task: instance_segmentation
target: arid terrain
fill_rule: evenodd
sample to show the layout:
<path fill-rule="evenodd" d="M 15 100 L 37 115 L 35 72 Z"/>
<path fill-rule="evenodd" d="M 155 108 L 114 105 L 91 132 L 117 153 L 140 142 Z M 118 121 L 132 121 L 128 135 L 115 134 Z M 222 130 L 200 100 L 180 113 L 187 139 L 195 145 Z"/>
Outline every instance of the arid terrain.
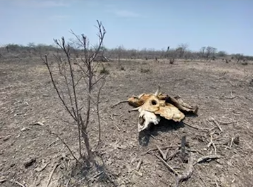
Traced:
<path fill-rule="evenodd" d="M 188 179 L 178 184 L 183 187 L 250 187 L 253 183 L 253 77 L 253 63 L 249 62 L 247 66 L 234 62 L 226 63 L 220 60 L 212 61 L 192 61 L 176 60 L 174 64 L 170 64 L 168 60 L 160 60 L 156 62 L 152 60 L 121 60 L 120 64 L 116 62 L 108 62 L 104 64 L 109 73 L 106 83 L 102 91 L 100 106 L 101 110 L 102 143 L 97 150 L 97 155 L 104 163 L 102 171 L 81 171 L 73 167 L 73 160 L 68 150 L 58 138 L 47 132 L 46 128 L 59 135 L 73 150 L 77 152 L 77 136 L 76 127 L 66 122 L 70 119 L 60 102 L 52 85 L 46 67 L 39 58 L 0 59 L 0 186 L 6 187 L 55 186 L 109 186 L 164 187 L 176 185 L 176 175 L 168 169 L 160 159 L 160 155 L 157 146 L 161 148 L 164 154 L 167 150 L 167 164 L 173 168 L 179 175 L 187 173 L 191 167 L 192 171 Z M 125 103 L 119 105 L 113 108 L 110 107 L 120 101 L 126 100 L 133 95 L 138 95 L 142 93 L 154 93 L 159 85 L 161 85 L 161 91 L 172 96 L 179 95 L 185 102 L 199 107 L 198 116 L 187 116 L 182 123 L 174 123 L 166 120 L 150 129 L 149 135 L 140 138 L 137 128 L 138 112 L 128 112 L 132 107 Z M 188 153 L 188 163 L 182 160 L 181 138 L 186 135 L 186 152 Z M 93 146 L 96 142 L 96 135 L 91 134 L 91 142 Z M 203 159 L 211 154 L 211 158 Z M 193 159 L 193 167 L 189 161 Z M 96 129 L 96 124 L 91 128 Z"/>

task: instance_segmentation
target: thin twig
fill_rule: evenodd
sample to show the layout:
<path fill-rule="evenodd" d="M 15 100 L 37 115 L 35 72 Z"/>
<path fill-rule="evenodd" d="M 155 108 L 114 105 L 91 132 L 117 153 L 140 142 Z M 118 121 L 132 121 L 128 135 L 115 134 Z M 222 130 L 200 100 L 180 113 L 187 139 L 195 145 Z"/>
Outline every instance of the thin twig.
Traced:
<path fill-rule="evenodd" d="M 208 162 L 212 160 L 218 159 L 222 157 L 219 155 L 206 155 L 208 156 L 203 156 L 198 159 L 194 164 L 195 165 L 199 163 Z"/>
<path fill-rule="evenodd" d="M 164 161 L 165 160 L 167 159 L 168 150 L 167 148 L 165 154 L 157 144 L 156 146 L 161 155 Z"/>
<path fill-rule="evenodd" d="M 149 150 L 141 154 L 141 156 L 146 155 L 144 154 L 149 154 L 150 152 L 158 150 L 157 148 L 152 148 L 154 149 L 149 149 Z M 180 146 L 167 146 L 160 148 L 161 149 L 175 148 L 180 148 Z"/>
<path fill-rule="evenodd" d="M 136 167 L 136 169 L 138 172 L 140 168 L 143 161 L 144 160 L 140 159 Z"/>
<path fill-rule="evenodd" d="M 10 182 L 14 183 L 22 187 L 25 187 L 25 185 L 24 185 L 19 182 L 14 180 L 10 180 Z"/>
<path fill-rule="evenodd" d="M 101 86 L 99 88 L 97 96 L 96 107 L 97 111 L 98 125 L 99 130 L 98 135 L 98 144 L 97 144 L 98 146 L 101 140 L 101 122 L 100 118 L 99 103 L 101 91 L 105 83 L 105 78 L 104 81 L 103 81 Z"/>
<path fill-rule="evenodd" d="M 79 161 L 75 156 L 73 152 L 63 139 L 57 134 L 48 129 L 46 129 L 49 133 L 57 137 L 65 146 L 69 151 L 73 158 L 79 163 Z"/>
<path fill-rule="evenodd" d="M 210 133 L 210 141 L 207 146 L 208 147 L 210 147 L 212 145 L 214 149 L 215 155 L 217 151 L 217 150 L 215 145 L 213 141 L 213 136 L 212 135 L 214 134 Z"/>
<path fill-rule="evenodd" d="M 223 131 L 218 122 L 213 118 L 209 119 L 214 122 L 214 123 L 218 128 L 221 132 Z"/>
<path fill-rule="evenodd" d="M 102 170 L 101 172 L 100 172 L 92 177 L 92 178 L 89 179 L 88 182 L 91 181 L 92 181 L 96 178 L 100 176 L 100 175 L 104 173 Z"/>
<path fill-rule="evenodd" d="M 209 131 L 209 129 L 206 129 L 193 126 L 185 122 L 183 122 L 184 124 L 185 125 L 192 128 L 196 130 L 205 131 Z"/>
<path fill-rule="evenodd" d="M 163 163 L 173 174 L 178 175 L 178 173 L 165 161 L 159 156 L 157 155 L 155 155 L 159 160 L 163 162 Z"/>
<path fill-rule="evenodd" d="M 124 103 L 128 103 L 128 100 L 123 100 L 125 101 L 120 101 L 115 104 L 110 107 L 113 108 L 119 105 Z"/>
<path fill-rule="evenodd" d="M 48 187 L 51 181 L 53 174 L 58 166 L 59 166 L 59 163 L 56 163 L 53 168 L 49 176 L 48 181 L 46 187 Z"/>
<path fill-rule="evenodd" d="M 179 183 L 183 181 L 187 180 L 191 177 L 193 173 L 194 167 L 192 155 L 190 152 L 190 157 L 188 162 L 188 166 L 186 170 L 181 174 L 177 176 L 177 178 L 176 187 L 178 187 Z"/>

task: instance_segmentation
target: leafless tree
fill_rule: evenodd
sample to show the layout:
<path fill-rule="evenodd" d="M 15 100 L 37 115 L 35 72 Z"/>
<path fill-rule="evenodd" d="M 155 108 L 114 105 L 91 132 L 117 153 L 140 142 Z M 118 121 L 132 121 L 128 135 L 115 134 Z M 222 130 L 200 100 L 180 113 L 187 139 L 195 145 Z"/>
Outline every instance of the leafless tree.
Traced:
<path fill-rule="evenodd" d="M 201 57 L 204 58 L 205 57 L 206 47 L 202 47 L 200 50 Z"/>
<path fill-rule="evenodd" d="M 178 54 L 178 58 L 183 58 L 186 51 L 188 47 L 188 45 L 186 44 L 180 44 L 176 50 Z"/>
<path fill-rule="evenodd" d="M 60 51 L 56 56 L 55 54 L 53 59 L 58 63 L 51 63 L 48 55 L 41 57 L 47 68 L 54 88 L 62 105 L 73 120 L 73 124 L 75 124 L 78 132 L 78 147 L 79 157 L 88 167 L 93 160 L 92 151 L 90 140 L 90 131 L 88 131 L 88 127 L 96 124 L 92 124 L 91 119 L 97 115 L 98 133 L 98 144 L 100 141 L 101 135 L 100 118 L 99 107 L 101 90 L 105 82 L 106 74 L 99 74 L 98 71 L 102 63 L 100 62 L 94 62 L 94 60 L 98 54 L 103 44 L 104 37 L 106 32 L 101 22 L 97 21 L 98 29 L 99 33 L 98 34 L 99 41 L 96 49 L 90 50 L 88 40 L 86 36 L 82 34 L 81 36 L 76 35 L 72 30 L 72 34 L 76 37 L 76 46 L 80 47 L 72 47 L 70 43 L 67 44 L 63 36 L 60 40 L 54 40 L 55 44 L 59 47 Z M 76 58 L 75 51 L 81 51 L 80 58 Z M 72 151 L 72 156 L 76 158 Z"/>
<path fill-rule="evenodd" d="M 123 46 L 119 46 L 117 49 L 117 54 L 118 62 L 120 63 L 122 56 L 124 50 L 125 50 Z"/>

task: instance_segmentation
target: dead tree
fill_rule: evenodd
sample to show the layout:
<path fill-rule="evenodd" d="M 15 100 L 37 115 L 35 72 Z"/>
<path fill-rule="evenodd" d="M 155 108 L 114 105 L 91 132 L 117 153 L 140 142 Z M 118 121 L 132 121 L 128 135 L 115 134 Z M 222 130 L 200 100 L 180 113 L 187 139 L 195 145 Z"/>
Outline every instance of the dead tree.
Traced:
<path fill-rule="evenodd" d="M 63 107 L 71 117 L 74 125 L 75 125 L 78 133 L 78 146 L 79 158 L 89 167 L 93 160 L 93 154 L 90 141 L 90 132 L 88 129 L 90 125 L 97 125 L 95 124 L 91 124 L 91 118 L 97 116 L 98 132 L 96 133 L 99 143 L 101 138 L 99 105 L 101 89 L 105 83 L 106 74 L 100 75 L 97 70 L 100 68 L 101 62 L 94 62 L 94 60 L 98 54 L 103 44 L 104 37 L 106 32 L 101 22 L 97 21 L 99 34 L 98 32 L 99 43 L 95 50 L 90 50 L 87 37 L 83 35 L 79 36 L 72 31 L 72 33 L 75 37 L 79 48 L 71 47 L 71 45 L 66 43 L 66 42 L 63 36 L 60 40 L 53 40 L 59 48 L 61 52 L 54 56 L 54 60 L 58 63 L 51 63 L 50 56 L 41 57 L 47 68 L 54 88 Z M 82 51 L 80 58 L 76 58 L 75 51 Z"/>

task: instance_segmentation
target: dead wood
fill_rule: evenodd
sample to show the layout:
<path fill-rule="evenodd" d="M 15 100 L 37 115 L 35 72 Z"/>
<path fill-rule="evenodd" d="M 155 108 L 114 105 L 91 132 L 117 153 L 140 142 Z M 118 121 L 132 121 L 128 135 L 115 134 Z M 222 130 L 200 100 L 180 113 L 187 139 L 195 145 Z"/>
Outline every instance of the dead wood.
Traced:
<path fill-rule="evenodd" d="M 218 122 L 213 118 L 209 119 L 214 122 L 213 123 L 218 127 L 218 128 L 222 133 L 223 131 Z"/>
<path fill-rule="evenodd" d="M 154 149 L 149 149 L 149 150 L 141 154 L 141 156 L 146 155 L 144 154 L 149 154 L 151 152 L 158 150 L 158 148 L 152 148 Z M 162 149 L 160 150 L 165 149 L 176 148 L 180 148 L 180 146 L 166 146 L 159 149 Z"/>
<path fill-rule="evenodd" d="M 208 156 L 203 156 L 198 159 L 194 164 L 195 165 L 199 163 L 208 162 L 212 161 L 213 160 L 221 158 L 221 156 L 219 155 L 206 155 Z"/>
<path fill-rule="evenodd" d="M 123 100 L 125 101 L 120 101 L 115 104 L 110 107 L 113 108 L 119 105 L 124 103 L 128 103 L 128 100 Z"/>
<path fill-rule="evenodd" d="M 179 154 L 181 152 L 178 150 L 172 153 L 172 154 L 168 156 L 167 160 L 171 160 Z"/>
<path fill-rule="evenodd" d="M 186 163 L 188 159 L 187 156 L 188 156 L 186 152 L 186 136 L 183 136 L 181 140 L 180 155 L 181 160 L 185 163 Z"/>
<path fill-rule="evenodd" d="M 25 185 L 24 185 L 19 182 L 14 180 L 10 180 L 10 182 L 14 183 L 22 187 L 25 187 Z"/>
<path fill-rule="evenodd" d="M 142 163 L 144 162 L 142 161 L 144 160 L 140 159 L 136 167 L 136 169 L 138 172 L 140 168 Z"/>
<path fill-rule="evenodd" d="M 46 187 L 48 187 L 51 181 L 53 175 L 56 169 L 59 165 L 59 163 L 56 163 L 53 168 L 48 178 L 48 181 Z"/>
<path fill-rule="evenodd" d="M 196 130 L 204 131 L 208 131 L 206 132 L 210 131 L 210 129 L 200 128 L 189 124 L 185 122 L 182 123 L 187 126 Z"/>
<path fill-rule="evenodd" d="M 158 155 L 154 155 L 161 161 L 162 161 L 162 162 L 173 174 L 178 175 L 178 172 L 177 172 L 165 161 L 159 156 Z"/>
<path fill-rule="evenodd" d="M 35 171 L 40 172 L 42 171 L 46 168 L 49 163 L 46 163 L 40 167 L 36 168 L 35 167 Z"/>
<path fill-rule="evenodd" d="M 167 156 L 168 152 L 169 149 L 167 147 L 166 152 L 163 152 L 157 144 L 156 146 L 159 151 L 159 152 L 161 155 L 163 159 L 163 160 L 167 160 Z"/>
<path fill-rule="evenodd" d="M 210 133 L 210 141 L 207 146 L 208 147 L 213 146 L 215 154 L 216 155 L 217 150 L 215 145 L 213 141 L 213 133 Z"/>
<path fill-rule="evenodd" d="M 193 158 L 191 154 L 190 153 L 189 157 L 190 155 L 187 168 L 183 173 L 178 175 L 177 178 L 176 183 L 176 187 L 178 187 L 181 181 L 182 182 L 187 180 L 192 176 L 194 169 Z"/>

